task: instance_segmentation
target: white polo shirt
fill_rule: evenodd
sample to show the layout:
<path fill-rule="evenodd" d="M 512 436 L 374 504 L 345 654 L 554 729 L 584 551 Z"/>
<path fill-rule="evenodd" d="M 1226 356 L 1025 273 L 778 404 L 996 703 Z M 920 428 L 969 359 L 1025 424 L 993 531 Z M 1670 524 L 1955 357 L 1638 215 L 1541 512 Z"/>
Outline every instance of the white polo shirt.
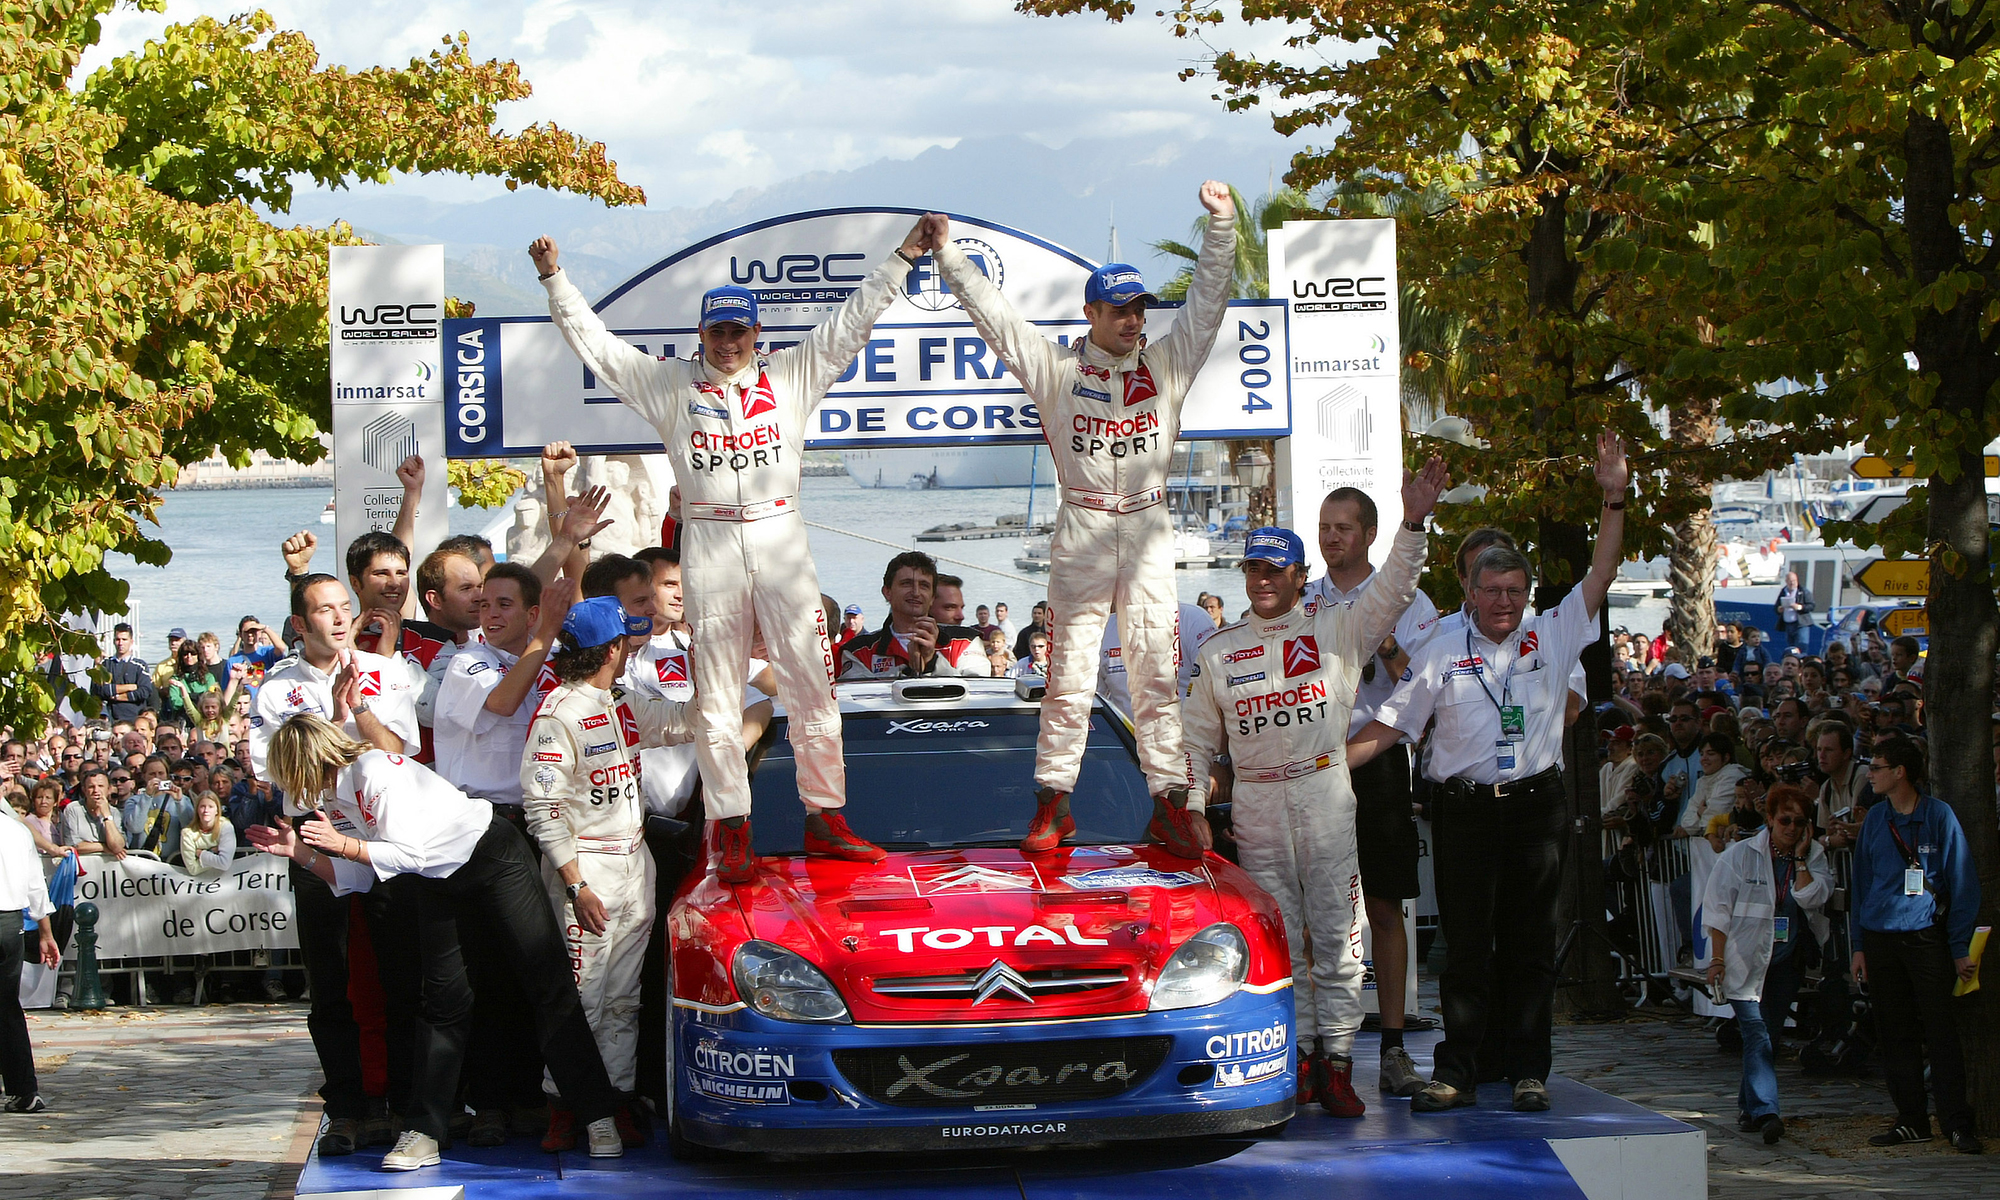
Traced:
<path fill-rule="evenodd" d="M 267 778 L 267 754 L 270 738 L 289 716 L 308 711 L 331 721 L 333 713 L 332 683 L 337 673 L 322 672 L 296 654 L 281 661 L 267 673 L 253 703 L 248 734 L 253 766 L 259 779 Z M 403 741 L 405 754 L 416 755 L 420 748 L 420 731 L 414 703 L 424 681 L 421 669 L 402 657 L 390 658 L 359 650 L 351 652 L 361 676 L 361 691 L 375 716 Z M 364 740 L 351 716 L 341 728 L 351 739 Z M 298 816 L 304 812 L 288 795 L 285 806 L 288 815 Z"/>
<path fill-rule="evenodd" d="M 1436 783 L 1459 777 L 1486 784 L 1516 782 L 1562 764 L 1568 679 L 1583 650 L 1598 638 L 1598 621 L 1587 612 L 1583 588 L 1577 587 L 1549 612 L 1530 616 L 1502 643 L 1496 644 L 1462 621 L 1456 632 L 1442 629 L 1417 653 L 1393 695 L 1375 718 L 1416 740 L 1435 715 L 1436 722 L 1423 772 Z M 1502 747 L 1501 709 L 1506 703 L 1523 707 L 1523 735 L 1509 740 L 1512 753 Z"/>
<path fill-rule="evenodd" d="M 1118 615 L 1114 613 L 1108 617 L 1101 642 L 1097 690 L 1106 696 L 1114 708 L 1130 717 L 1131 709 L 1126 665 L 1124 661 Z M 1178 606 L 1178 632 L 1177 695 L 1186 697 L 1199 648 L 1218 631 L 1209 613 L 1195 605 L 1183 603 Z M 1032 656 L 1021 661 L 1029 664 L 1032 672 Z"/>
<path fill-rule="evenodd" d="M 486 642 L 465 645 L 452 656 L 435 696 L 433 733 L 436 773 L 471 795 L 504 805 L 521 806 L 520 765 L 530 726 L 543 699 L 559 682 L 544 662 L 537 679 L 512 715 L 497 714 L 484 707 L 491 694 L 519 658 Z"/>
<path fill-rule="evenodd" d="M 694 700 L 691 641 L 683 631 L 671 630 L 651 637 L 645 647 L 631 655 L 620 683 L 628 690 L 688 704 Z M 692 742 L 640 750 L 643 796 L 647 813 L 675 817 L 691 798 L 700 774 Z M 743 700 L 746 708 L 767 698 L 763 692 L 748 684 L 769 666 L 764 659 L 749 659 Z"/>
<path fill-rule="evenodd" d="M 335 895 L 369 891 L 377 879 L 386 880 L 402 873 L 443 879 L 465 864 L 492 822 L 492 806 L 486 801 L 472 799 L 413 759 L 372 749 L 340 772 L 324 810 L 335 830 L 368 842 L 369 863 L 332 858 Z"/>
<path fill-rule="evenodd" d="M 1350 738 L 1375 719 L 1378 711 L 1395 690 L 1398 680 L 1383 669 L 1371 646 L 1369 660 L 1376 667 L 1372 678 L 1362 678 L 1358 684 L 1348 734 Z M 1435 632 L 1437 616 L 1436 605 L 1419 589 L 1395 627 L 1394 637 L 1404 652 L 1413 657 Z M 1374 570 L 1354 589 L 1343 592 L 1325 576 L 1309 583 L 1301 596 L 1308 618 L 1324 605 L 1336 603 L 1351 609 L 1381 573 Z M 1364 661 L 1363 674 L 1368 674 Z"/>
<path fill-rule="evenodd" d="M 1468 615 L 1465 609 L 1461 608 L 1437 618 L 1436 623 L 1422 635 L 1424 641 L 1441 636 L 1452 636 L 1463 640 Z M 1575 694 L 1581 702 L 1588 703 L 1587 676 L 1579 660 L 1568 675 L 1569 690 Z"/>

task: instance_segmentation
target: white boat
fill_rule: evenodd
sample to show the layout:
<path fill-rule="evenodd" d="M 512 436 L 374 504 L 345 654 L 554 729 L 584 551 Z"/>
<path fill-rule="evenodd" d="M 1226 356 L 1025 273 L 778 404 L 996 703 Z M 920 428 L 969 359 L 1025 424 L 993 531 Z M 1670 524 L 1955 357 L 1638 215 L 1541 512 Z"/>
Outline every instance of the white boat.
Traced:
<path fill-rule="evenodd" d="M 958 489 L 956 488 L 1029 487 L 1038 445 L 1011 446 L 957 446 L 868 449 L 841 452 L 849 476 L 862 488 Z M 1037 482 L 1052 485 L 1055 477 L 1050 463 L 1042 461 Z"/>
<path fill-rule="evenodd" d="M 334 524 L 336 519 L 336 498 L 330 495 L 319 517 L 320 524 L 330 525 Z"/>

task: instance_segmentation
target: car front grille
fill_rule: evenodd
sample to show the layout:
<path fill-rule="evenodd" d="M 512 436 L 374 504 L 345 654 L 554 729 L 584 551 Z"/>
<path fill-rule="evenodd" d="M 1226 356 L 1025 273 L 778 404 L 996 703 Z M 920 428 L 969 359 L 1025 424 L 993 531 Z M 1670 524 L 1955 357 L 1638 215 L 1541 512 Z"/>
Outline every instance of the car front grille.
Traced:
<path fill-rule="evenodd" d="M 835 1050 L 834 1064 L 846 1079 L 872 1099 L 895 1106 L 977 1108 L 992 1105 L 1044 1105 L 1096 1100 L 1119 1095 L 1142 1082 L 1167 1058 L 1172 1038 L 1154 1036 L 980 1045 L 933 1045 Z"/>
<path fill-rule="evenodd" d="M 991 1000 L 1032 1001 L 1043 996 L 1070 995 L 1124 987 L 1130 980 L 1124 968 L 1069 968 L 1015 971 L 1008 967 L 1005 980 L 996 980 L 994 967 L 957 973 L 886 977 L 873 980 L 870 988 L 879 995 L 892 998 L 941 1000 L 966 999 L 976 1004 Z"/>

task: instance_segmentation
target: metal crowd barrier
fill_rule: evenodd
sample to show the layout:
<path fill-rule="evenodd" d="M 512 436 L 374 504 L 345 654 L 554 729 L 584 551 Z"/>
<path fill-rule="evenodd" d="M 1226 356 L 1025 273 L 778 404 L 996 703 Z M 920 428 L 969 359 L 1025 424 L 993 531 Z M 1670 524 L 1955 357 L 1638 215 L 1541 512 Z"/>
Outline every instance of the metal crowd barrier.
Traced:
<path fill-rule="evenodd" d="M 298 950 L 283 948 L 266 950 L 242 950 L 197 954 L 98 959 L 99 976 L 107 982 L 114 976 L 128 979 L 132 1006 L 147 1007 L 172 998 L 157 1001 L 150 996 L 146 975 L 193 973 L 194 1005 L 203 1004 L 211 975 L 252 975 L 260 978 L 273 968 L 283 971 L 303 970 L 303 960 Z M 57 993 L 73 996 L 76 967 L 73 933 L 58 975 Z M 239 846 L 235 857 L 242 858 L 257 852 L 252 848 Z M 134 853 L 156 857 L 143 850 Z"/>
<path fill-rule="evenodd" d="M 1655 996 L 1682 995 L 1700 974 L 1679 964 L 1682 936 L 1673 885 L 1691 873 L 1692 839 L 1661 839 L 1647 850 L 1644 882 L 1620 878 L 1607 889 L 1607 920 L 1616 942 L 1627 951 L 1620 955 L 1620 988 L 1639 1005 Z M 1835 935 L 1822 951 L 1823 964 L 1839 954 L 1840 960 L 1832 963 L 1835 975 L 1845 974 L 1844 928 L 1852 867 L 1851 848 L 1827 851 L 1834 890 L 1824 909 Z M 1603 858 L 1609 864 L 1618 853 L 1622 830 L 1604 830 Z M 1808 972 L 1799 993 L 1801 1000 L 1815 994 L 1825 967 Z M 1699 898 L 1690 897 L 1690 909 Z"/>

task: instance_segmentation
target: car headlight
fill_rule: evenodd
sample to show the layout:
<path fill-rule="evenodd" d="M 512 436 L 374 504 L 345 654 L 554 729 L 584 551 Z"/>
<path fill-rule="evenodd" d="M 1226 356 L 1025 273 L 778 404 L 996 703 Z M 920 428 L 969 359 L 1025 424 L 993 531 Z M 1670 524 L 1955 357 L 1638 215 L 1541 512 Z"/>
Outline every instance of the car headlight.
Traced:
<path fill-rule="evenodd" d="M 1205 928 L 1188 939 L 1175 951 L 1162 971 L 1154 988 L 1149 1008 L 1153 1011 L 1177 1009 L 1213 1004 L 1234 994 L 1247 979 L 1248 949 L 1242 933 L 1229 923 L 1218 923 Z"/>
<path fill-rule="evenodd" d="M 775 944 L 752 940 L 742 945 L 735 954 L 732 973 L 739 994 L 752 1009 L 764 1016 L 785 1020 L 826 1023 L 851 1023 L 851 1017 L 839 993 L 821 971 L 800 956 Z"/>

